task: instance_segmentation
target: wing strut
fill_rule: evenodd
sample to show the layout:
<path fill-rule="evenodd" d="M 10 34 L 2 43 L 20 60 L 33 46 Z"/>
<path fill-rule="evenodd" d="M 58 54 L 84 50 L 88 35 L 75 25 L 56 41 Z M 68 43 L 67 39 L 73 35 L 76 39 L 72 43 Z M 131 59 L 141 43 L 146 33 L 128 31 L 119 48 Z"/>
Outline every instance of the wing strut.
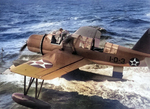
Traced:
<path fill-rule="evenodd" d="M 27 95 L 30 88 L 35 78 L 32 78 L 31 76 L 27 90 L 26 88 L 26 76 L 24 76 L 24 95 Z M 36 79 L 35 86 L 35 97 L 37 100 L 39 96 L 44 82 L 44 81 L 43 79 L 39 90 L 38 92 L 38 79 Z"/>
<path fill-rule="evenodd" d="M 113 73 L 112 77 L 117 78 L 118 78 L 122 79 L 123 75 L 122 73 L 123 71 L 123 67 L 119 67 L 115 66 L 113 68 Z"/>
<path fill-rule="evenodd" d="M 47 103 L 38 99 L 40 93 L 44 82 L 44 81 L 43 79 L 40 87 L 38 92 L 38 79 L 36 79 L 35 86 L 35 98 L 27 95 L 31 86 L 35 79 L 36 78 L 32 78 L 31 76 L 28 87 L 27 88 L 26 90 L 26 76 L 24 76 L 24 94 L 18 93 L 16 93 L 12 94 L 12 99 L 19 104 L 20 104 L 27 107 L 34 108 L 46 109 L 50 109 L 52 107 Z"/>

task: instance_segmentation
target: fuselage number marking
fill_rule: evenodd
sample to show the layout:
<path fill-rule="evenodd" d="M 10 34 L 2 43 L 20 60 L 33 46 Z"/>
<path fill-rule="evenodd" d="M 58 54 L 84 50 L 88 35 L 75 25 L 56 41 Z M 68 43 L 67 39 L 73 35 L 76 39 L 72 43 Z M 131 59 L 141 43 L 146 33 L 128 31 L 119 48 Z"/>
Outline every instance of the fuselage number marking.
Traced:
<path fill-rule="evenodd" d="M 118 63 L 125 64 L 125 59 L 123 58 L 119 59 L 118 57 L 111 57 L 110 55 L 109 61 L 114 63 Z"/>

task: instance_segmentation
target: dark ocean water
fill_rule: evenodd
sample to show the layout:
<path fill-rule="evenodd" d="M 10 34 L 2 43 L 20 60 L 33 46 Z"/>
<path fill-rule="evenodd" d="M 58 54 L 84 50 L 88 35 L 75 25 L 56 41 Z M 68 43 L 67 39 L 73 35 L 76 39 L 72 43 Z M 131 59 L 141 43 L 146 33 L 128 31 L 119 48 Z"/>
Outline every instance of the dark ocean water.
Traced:
<path fill-rule="evenodd" d="M 107 0 L 107 2 L 104 0 L 0 0 L 0 49 L 2 48 L 5 50 L 3 54 L 3 61 L 14 59 L 17 55 L 20 48 L 25 42 L 28 37 L 32 34 L 43 34 L 48 33 L 53 30 L 59 29 L 61 27 L 66 29 L 72 33 L 82 26 L 99 26 L 104 28 L 108 31 L 107 35 L 113 38 L 108 41 L 121 45 L 129 46 L 135 44 L 136 42 L 144 33 L 150 26 L 150 0 L 121 0 L 117 1 L 111 0 Z"/>
<path fill-rule="evenodd" d="M 61 28 L 59 27 L 66 29 L 72 33 L 76 31 L 79 27 L 84 26 L 99 26 L 105 28 L 108 32 L 104 35 L 112 37 L 107 41 L 128 47 L 132 47 L 150 26 L 150 0 L 106 0 L 48 0 L 0 0 L 0 59 L 0 74 L 7 68 L 11 65 L 13 60 L 17 58 L 19 54 L 19 50 L 26 41 L 28 37 L 32 34 L 42 34 L 49 33 L 54 30 Z M 5 49 L 2 53 L 1 49 Z M 3 85 L 5 85 L 1 83 Z"/>

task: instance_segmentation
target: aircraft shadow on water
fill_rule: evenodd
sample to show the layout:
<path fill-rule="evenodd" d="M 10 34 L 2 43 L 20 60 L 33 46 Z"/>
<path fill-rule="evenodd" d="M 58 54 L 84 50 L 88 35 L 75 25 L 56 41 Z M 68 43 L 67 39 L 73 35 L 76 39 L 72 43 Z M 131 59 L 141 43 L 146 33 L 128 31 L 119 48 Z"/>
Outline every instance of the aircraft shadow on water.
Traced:
<path fill-rule="evenodd" d="M 50 89 L 45 89 L 46 91 L 42 93 L 41 99 L 45 101 L 49 101 L 47 102 L 52 105 L 50 106 L 55 109 L 60 109 L 58 108 L 65 109 L 71 109 L 69 108 L 76 109 L 127 109 L 129 108 L 125 106 L 118 101 L 117 100 L 103 99 L 102 97 L 96 96 L 92 96 L 80 95 L 76 92 L 67 92 L 61 91 Z"/>
<path fill-rule="evenodd" d="M 77 80 L 87 81 L 90 80 L 99 81 L 107 79 L 111 81 L 116 81 L 113 78 L 117 78 L 121 80 L 123 76 L 123 67 L 137 67 L 148 66 L 150 69 L 150 49 L 148 48 L 150 45 L 150 28 L 145 33 L 132 49 L 127 48 L 119 45 L 107 42 L 103 46 L 99 46 L 101 42 L 100 38 L 101 36 L 101 31 L 105 30 L 99 27 L 86 26 L 80 27 L 77 31 L 72 34 L 65 30 L 61 29 L 51 34 L 39 35 L 32 35 L 28 38 L 27 42 L 21 49 L 22 52 L 27 45 L 28 50 L 41 54 L 33 59 L 28 61 L 20 60 L 16 60 L 12 66 L 10 67 L 10 71 L 23 75 L 24 75 L 24 94 L 17 93 L 13 93 L 12 97 L 14 101 L 22 105 L 33 108 L 37 107 L 40 108 L 50 108 L 50 105 L 47 103 L 38 99 L 44 80 L 48 80 L 63 76 L 67 79 L 71 79 L 71 73 L 67 75 L 67 73 L 73 71 L 72 75 L 76 75 L 74 79 Z M 92 63 L 114 66 L 113 67 L 112 79 L 111 77 L 76 70 L 80 67 Z M 36 83 L 35 92 L 35 98 L 27 95 L 31 85 L 35 79 Z M 26 76 L 31 77 L 28 87 L 26 87 Z M 43 80 L 40 89 L 37 88 L 38 84 L 38 79 Z M 77 75 L 83 75 L 82 78 Z"/>
<path fill-rule="evenodd" d="M 121 82 L 126 81 L 128 80 L 117 78 L 115 78 L 110 76 L 99 74 L 89 72 L 77 69 L 75 70 L 70 72 L 62 76 L 62 78 L 64 78 L 69 81 L 73 80 L 80 81 L 90 81 L 91 80 L 99 82 L 107 80 L 110 81 L 123 81 Z"/>

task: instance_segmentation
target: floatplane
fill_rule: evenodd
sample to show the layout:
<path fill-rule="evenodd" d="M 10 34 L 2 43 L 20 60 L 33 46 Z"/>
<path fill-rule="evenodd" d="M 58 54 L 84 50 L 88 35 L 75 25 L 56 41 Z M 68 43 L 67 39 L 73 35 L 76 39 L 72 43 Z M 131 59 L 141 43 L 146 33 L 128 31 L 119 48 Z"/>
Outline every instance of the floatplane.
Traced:
<path fill-rule="evenodd" d="M 41 55 L 33 60 L 29 60 L 28 62 L 22 61 L 16 62 L 10 67 L 10 71 L 24 76 L 24 94 L 16 93 L 12 94 L 13 100 L 19 104 L 32 108 L 36 108 L 49 109 L 51 108 L 49 104 L 45 102 L 38 99 L 44 80 L 48 80 L 53 79 L 57 77 L 60 77 L 65 74 L 87 64 L 93 63 L 100 64 L 109 65 L 113 66 L 113 70 L 112 77 L 117 78 L 123 78 L 123 67 L 135 67 L 148 66 L 150 69 L 150 50 L 148 47 L 150 44 L 150 28 L 145 33 L 132 49 L 117 45 L 112 43 L 106 42 L 103 47 L 99 47 L 101 35 L 102 28 L 98 27 L 84 26 L 85 27 L 80 27 L 77 31 L 72 34 L 68 35 L 60 33 L 50 34 L 40 35 L 31 35 L 28 39 L 24 47 L 27 46 L 30 51 L 38 53 L 41 53 Z M 35 97 L 28 96 L 28 92 L 34 80 L 36 85 L 35 88 Z M 26 87 L 26 76 L 31 77 L 28 87 Z M 42 81 L 40 88 L 38 90 L 38 79 L 41 79 Z M 57 38 L 61 37 L 61 42 L 58 42 Z M 62 37 L 70 37 L 65 39 L 62 39 Z M 55 41 L 54 39 L 55 36 Z"/>

